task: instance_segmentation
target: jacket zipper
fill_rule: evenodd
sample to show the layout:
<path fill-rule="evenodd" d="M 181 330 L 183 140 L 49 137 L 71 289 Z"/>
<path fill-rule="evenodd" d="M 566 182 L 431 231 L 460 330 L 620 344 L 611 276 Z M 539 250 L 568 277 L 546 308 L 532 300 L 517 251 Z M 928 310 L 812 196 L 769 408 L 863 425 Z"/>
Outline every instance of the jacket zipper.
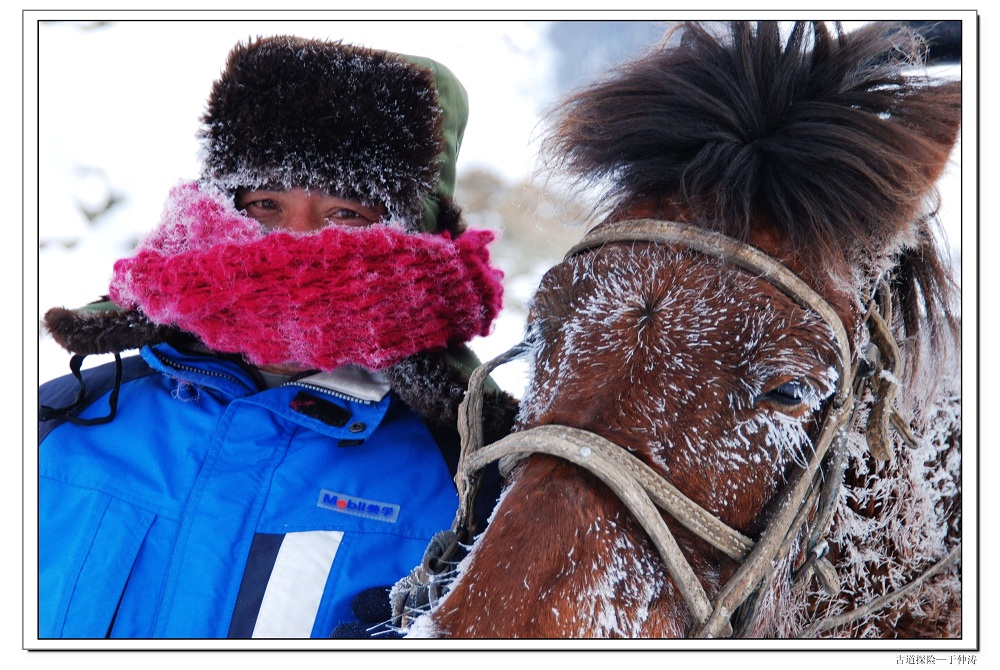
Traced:
<path fill-rule="evenodd" d="M 215 371 L 198 368 L 178 363 L 162 357 L 154 351 L 150 350 L 160 363 L 174 370 L 206 375 L 228 380 L 242 386 L 246 386 L 244 382 L 238 378 L 229 374 Z"/>
<path fill-rule="evenodd" d="M 359 398 L 321 386 L 297 381 L 283 383 L 281 386 L 296 386 L 351 402 L 367 405 L 373 405 L 372 401 Z M 207 375 L 229 380 L 240 385 L 244 385 L 241 380 L 229 374 L 187 366 L 162 357 L 153 352 L 157 359 L 166 366 L 175 370 Z"/>
<path fill-rule="evenodd" d="M 374 404 L 372 401 L 366 400 L 324 387 L 299 381 L 291 381 L 281 385 L 284 386 L 297 386 L 312 391 L 332 396 L 349 402 L 358 403 L 366 405 L 370 405 Z"/>

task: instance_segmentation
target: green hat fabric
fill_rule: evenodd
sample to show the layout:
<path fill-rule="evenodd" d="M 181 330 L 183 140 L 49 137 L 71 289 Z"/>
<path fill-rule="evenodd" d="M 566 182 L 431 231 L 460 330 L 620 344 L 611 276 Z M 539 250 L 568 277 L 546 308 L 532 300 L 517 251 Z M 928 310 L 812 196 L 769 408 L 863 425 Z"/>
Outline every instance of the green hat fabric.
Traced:
<path fill-rule="evenodd" d="M 440 197 L 451 199 L 454 195 L 457 179 L 457 161 L 469 116 L 469 104 L 466 90 L 456 76 L 444 65 L 426 57 L 403 55 L 406 59 L 432 72 L 438 96 L 438 104 L 443 114 L 442 133 L 443 147 L 438 159 L 440 165 L 436 193 Z M 424 195 L 424 229 L 430 231 L 435 230 L 440 207 L 440 199 Z"/>

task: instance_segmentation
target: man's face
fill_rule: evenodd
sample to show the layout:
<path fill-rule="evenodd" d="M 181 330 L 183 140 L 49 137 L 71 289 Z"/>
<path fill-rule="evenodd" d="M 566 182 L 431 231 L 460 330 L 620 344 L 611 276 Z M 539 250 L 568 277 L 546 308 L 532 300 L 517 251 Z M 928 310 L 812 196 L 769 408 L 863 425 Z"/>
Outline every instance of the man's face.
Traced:
<path fill-rule="evenodd" d="M 312 232 L 331 225 L 366 227 L 380 221 L 386 212 L 384 206 L 370 207 L 353 200 L 331 196 L 320 191 L 296 188 L 287 190 L 249 189 L 238 189 L 235 200 L 236 207 L 268 229 L 304 233 Z M 264 370 L 278 374 L 293 374 L 305 371 L 298 363 L 274 366 L 263 366 Z"/>
<path fill-rule="evenodd" d="M 319 191 L 296 188 L 291 190 L 239 189 L 235 201 L 236 207 L 269 229 L 305 233 L 312 232 L 330 225 L 357 227 L 367 227 L 379 221 L 386 212 L 384 206 L 369 207 L 357 201 L 336 197 Z"/>

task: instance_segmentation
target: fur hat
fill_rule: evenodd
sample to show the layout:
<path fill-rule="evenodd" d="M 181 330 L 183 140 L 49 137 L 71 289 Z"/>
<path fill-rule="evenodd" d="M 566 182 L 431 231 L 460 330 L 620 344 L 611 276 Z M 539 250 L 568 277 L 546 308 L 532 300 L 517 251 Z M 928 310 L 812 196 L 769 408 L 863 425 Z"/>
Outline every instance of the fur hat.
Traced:
<path fill-rule="evenodd" d="M 233 195 L 237 188 L 314 188 L 370 205 L 385 204 L 391 221 L 413 231 L 458 230 L 458 214 L 450 200 L 454 191 L 456 159 L 467 119 L 468 105 L 464 87 L 447 68 L 435 61 L 333 42 L 281 36 L 258 39 L 232 48 L 222 75 L 213 86 L 199 135 L 202 142 L 202 179 Z"/>

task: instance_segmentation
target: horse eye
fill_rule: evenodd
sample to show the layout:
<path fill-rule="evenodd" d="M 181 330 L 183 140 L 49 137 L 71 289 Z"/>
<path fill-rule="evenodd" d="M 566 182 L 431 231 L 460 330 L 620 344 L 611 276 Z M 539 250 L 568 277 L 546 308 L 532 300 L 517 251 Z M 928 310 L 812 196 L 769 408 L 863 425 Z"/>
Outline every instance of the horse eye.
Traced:
<path fill-rule="evenodd" d="M 763 394 L 758 398 L 758 402 L 764 401 L 780 407 L 793 408 L 801 405 L 810 393 L 810 387 L 805 383 L 797 380 L 793 380 L 784 383 L 777 387 Z"/>

